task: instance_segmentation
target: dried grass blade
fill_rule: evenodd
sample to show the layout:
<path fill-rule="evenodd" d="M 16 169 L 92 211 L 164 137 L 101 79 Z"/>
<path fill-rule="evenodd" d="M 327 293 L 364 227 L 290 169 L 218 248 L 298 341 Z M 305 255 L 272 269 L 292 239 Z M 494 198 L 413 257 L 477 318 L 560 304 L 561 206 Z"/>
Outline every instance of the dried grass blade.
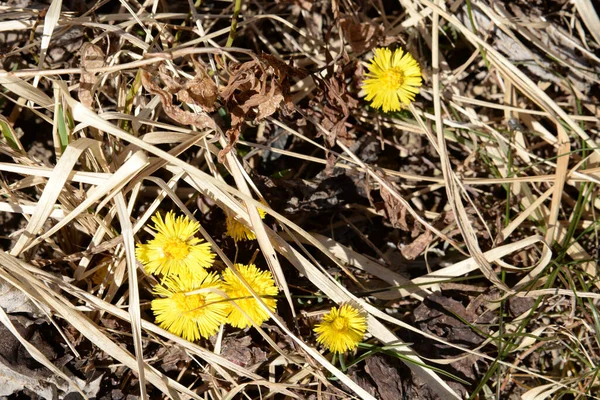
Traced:
<path fill-rule="evenodd" d="M 50 215 L 54 208 L 55 203 L 63 188 L 77 161 L 83 152 L 90 147 L 95 146 L 99 148 L 99 142 L 86 138 L 82 138 L 67 147 L 65 152 L 58 162 L 52 173 L 40 198 L 31 219 L 28 224 L 23 235 L 20 236 L 15 246 L 11 249 L 10 254 L 14 256 L 18 256 L 40 231 Z"/>
<path fill-rule="evenodd" d="M 259 246 L 268 265 L 274 276 L 279 287 L 282 288 L 293 315 L 295 316 L 295 309 L 291 294 L 285 276 L 278 260 L 277 255 L 266 233 L 263 222 L 256 207 L 252 204 L 246 203 L 246 207 L 252 228 L 254 230 Z M 253 197 L 241 171 L 243 169 L 231 151 L 226 154 L 227 165 L 233 176 L 237 186 L 240 191 L 249 197 Z M 227 144 L 223 135 L 221 135 L 221 144 L 225 147 Z"/>
<path fill-rule="evenodd" d="M 556 170 L 550 211 L 548 216 L 547 225 L 547 231 L 545 237 L 546 243 L 552 243 L 557 240 L 561 229 L 557 224 L 563 196 L 563 192 L 568 173 L 568 168 L 570 156 L 570 141 L 565 131 L 561 125 L 557 123 L 557 129 L 559 142 L 559 146 L 557 151 L 558 157 L 557 166 Z M 530 281 L 534 279 L 542 272 L 545 267 L 539 265 L 523 278 L 516 286 L 521 287 L 525 285 Z M 545 247 L 544 252 L 551 252 L 551 249 Z M 543 253 L 542 257 L 547 256 Z"/>
<path fill-rule="evenodd" d="M 108 193 L 112 191 L 117 190 L 129 182 L 130 179 L 142 168 L 149 162 L 147 158 L 140 150 L 131 156 L 105 183 L 104 185 L 90 189 L 85 200 L 82 202 L 62 220 L 42 235 L 31 242 L 25 250 L 33 246 L 52 235 L 67 224 Z"/>
<path fill-rule="evenodd" d="M 130 217 L 128 213 L 125 201 L 122 193 L 118 193 L 115 198 L 115 201 L 118 214 L 125 251 L 128 274 L 129 288 L 129 299 L 128 308 L 131 319 L 131 325 L 135 354 L 138 366 L 140 393 L 143 400 L 147 399 L 145 371 L 146 369 L 146 363 L 144 363 L 141 324 L 140 302 L 137 272 L 137 263 L 135 253 L 135 245 Z"/>
<path fill-rule="evenodd" d="M 54 101 L 52 99 L 39 89 L 28 83 L 16 77 L 10 72 L 0 69 L 0 85 L 4 86 L 8 90 L 14 93 L 20 97 L 39 105 L 40 106 L 49 109 L 53 108 Z"/>
<path fill-rule="evenodd" d="M 53 0 L 49 7 L 44 20 L 44 24 L 42 38 L 40 48 L 39 67 L 44 69 L 44 63 L 52 36 L 52 35 L 60 17 L 61 10 L 62 6 L 62 0 Z M 33 86 L 37 87 L 41 76 L 36 76 L 34 79 Z"/>
<path fill-rule="evenodd" d="M 431 284 L 437 283 L 464 275 L 478 269 L 478 264 L 472 257 L 467 259 L 423 276 L 413 279 L 412 282 L 422 287 L 426 287 Z M 539 243 L 548 248 L 548 246 L 543 237 L 538 235 L 534 235 L 520 240 L 516 242 L 496 247 L 484 253 L 484 257 L 490 262 L 494 262 L 510 254 L 532 245 Z M 542 267 L 547 266 L 551 259 L 551 252 L 542 252 L 546 256 L 539 260 L 537 266 Z"/>
<path fill-rule="evenodd" d="M 425 296 L 429 294 L 429 290 L 416 286 L 410 279 L 406 278 L 399 274 L 395 273 L 388 268 L 341 244 L 332 239 L 320 234 L 312 233 L 312 237 L 320 242 L 329 251 L 346 265 L 350 265 L 373 275 L 386 282 L 398 287 L 397 289 L 391 289 L 386 292 L 378 293 L 378 296 L 384 293 L 390 293 L 391 298 L 405 297 L 410 296 L 419 300 L 423 300 Z M 299 239 L 302 243 L 309 244 L 312 243 L 300 235 Z M 283 238 L 287 239 L 286 235 L 282 235 Z"/>
<path fill-rule="evenodd" d="M 577 10 L 584 23 L 591 33 L 595 40 L 597 45 L 600 45 L 600 19 L 593 4 L 591 0 L 575 0 L 574 2 Z"/>

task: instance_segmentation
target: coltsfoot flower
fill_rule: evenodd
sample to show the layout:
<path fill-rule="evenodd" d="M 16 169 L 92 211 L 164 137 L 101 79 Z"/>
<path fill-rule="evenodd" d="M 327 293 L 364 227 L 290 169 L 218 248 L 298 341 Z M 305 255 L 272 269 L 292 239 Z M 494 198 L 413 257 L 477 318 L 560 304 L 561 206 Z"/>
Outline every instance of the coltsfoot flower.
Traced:
<path fill-rule="evenodd" d="M 229 297 L 231 301 L 235 301 L 238 307 L 231 305 L 231 311 L 226 321 L 231 325 L 238 328 L 244 328 L 252 325 L 252 323 L 240 309 L 241 309 L 258 325 L 268 319 L 269 315 L 247 289 L 236 275 L 228 268 L 223 274 L 223 287 L 225 292 Z M 245 265 L 241 264 L 235 264 L 234 266 L 244 279 L 260 297 L 270 310 L 275 311 L 277 300 L 274 296 L 278 295 L 278 289 L 275 285 L 271 272 L 259 270 L 254 264 Z"/>
<path fill-rule="evenodd" d="M 144 244 L 138 244 L 136 250 L 136 256 L 143 265 L 146 271 L 152 274 L 158 274 L 166 277 L 171 275 L 192 277 L 212 265 L 215 255 L 211 250 L 211 244 L 193 236 L 199 231 L 200 224 L 184 216 L 175 217 L 175 212 L 171 211 L 166 214 L 164 221 L 158 212 L 152 219 L 155 224 L 154 229 L 157 233 L 153 239 Z"/>
<path fill-rule="evenodd" d="M 228 215 L 226 219 L 226 232 L 227 236 L 231 237 L 236 242 L 248 240 L 255 240 L 256 236 L 254 232 L 248 227 L 238 220 L 233 216 Z M 266 215 L 265 211 L 259 208 L 258 209 L 259 214 L 262 220 Z"/>
<path fill-rule="evenodd" d="M 315 326 L 314 331 L 318 336 L 316 341 L 323 345 L 331 351 L 335 353 L 342 353 L 349 350 L 353 350 L 363 338 L 367 328 L 366 318 L 355 308 L 350 305 L 346 304 L 339 308 L 333 307 L 330 312 L 324 315 L 321 322 Z"/>
<path fill-rule="evenodd" d="M 220 290 L 222 283 L 216 273 L 208 273 L 204 271 L 196 275 L 198 279 L 203 275 L 201 279 L 192 280 L 174 276 L 165 278 L 161 284 L 156 286 L 154 290 L 155 294 L 165 298 L 159 298 L 152 301 L 151 308 L 155 315 L 156 322 L 163 328 L 189 341 L 195 341 L 201 338 L 208 338 L 217 332 L 221 324 L 225 322 L 231 305 L 221 296 L 213 291 Z"/>
<path fill-rule="evenodd" d="M 413 101 L 422 83 L 420 66 L 410 53 L 405 52 L 401 49 L 397 49 L 393 52 L 387 48 L 378 48 L 374 50 L 374 56 L 369 66 L 362 87 L 366 93 L 366 100 L 371 102 L 372 107 L 377 108 L 383 108 L 383 112 L 394 111 L 399 111 L 403 106 L 407 106 Z"/>

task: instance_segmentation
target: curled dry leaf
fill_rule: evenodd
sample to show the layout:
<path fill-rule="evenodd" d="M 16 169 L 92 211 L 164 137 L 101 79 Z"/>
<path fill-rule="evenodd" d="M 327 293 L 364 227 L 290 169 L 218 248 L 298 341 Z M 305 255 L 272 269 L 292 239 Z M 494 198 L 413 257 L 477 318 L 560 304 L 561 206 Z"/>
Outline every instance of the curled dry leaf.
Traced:
<path fill-rule="evenodd" d="M 346 145 L 350 146 L 354 143 L 354 139 L 353 135 L 349 133 L 346 127 L 346 122 L 350 115 L 350 111 L 358 106 L 358 100 L 351 96 L 352 90 L 348 89 L 347 78 L 351 78 L 352 72 L 346 77 L 346 70 L 338 69 L 335 73 L 324 78 L 314 77 L 318 89 L 309 107 L 305 112 L 309 115 L 315 117 L 328 132 L 326 135 L 327 144 L 332 148 L 335 144 L 336 140 L 339 139 Z"/>
<path fill-rule="evenodd" d="M 425 232 L 421 234 L 411 243 L 401 248 L 401 253 L 405 258 L 409 260 L 413 260 L 421 255 L 425 250 L 432 242 L 434 238 L 432 234 L 429 230 L 425 230 Z"/>
<path fill-rule="evenodd" d="M 215 104 L 218 94 L 217 86 L 200 65 L 196 70 L 196 76 L 191 80 L 187 80 L 181 83 L 181 79 L 176 79 L 171 76 L 165 66 L 161 65 L 159 68 L 159 76 L 165 84 L 168 92 L 176 95 L 178 100 L 185 103 L 199 105 L 205 112 L 213 112 L 215 109 Z"/>
<path fill-rule="evenodd" d="M 147 71 L 142 72 L 142 84 L 147 91 L 160 97 L 161 103 L 166 114 L 174 120 L 184 125 L 191 125 L 199 129 L 204 129 L 208 128 L 215 129 L 216 127 L 215 121 L 206 113 L 197 113 L 185 111 L 172 103 L 172 95 L 171 91 L 176 90 L 178 94 L 181 90 L 187 90 L 185 87 L 177 86 L 177 82 L 170 78 L 163 82 L 168 90 L 163 90 L 159 85 L 160 78 L 165 78 L 165 74 L 159 74 L 158 78 Z M 198 105 L 202 107 L 202 103 L 194 102 Z"/>
<path fill-rule="evenodd" d="M 289 94 L 290 78 L 296 76 L 301 77 L 305 76 L 304 72 L 286 64 L 282 61 L 270 55 L 262 55 L 260 59 L 256 59 L 240 64 L 232 64 L 229 69 L 230 73 L 227 85 L 220 90 L 220 94 L 228 111 L 231 115 L 231 127 L 226 133 L 229 142 L 219 155 L 220 160 L 234 146 L 238 139 L 243 125 L 247 121 L 258 122 L 272 115 L 280 109 L 291 112 L 293 105 L 288 104 L 287 95 Z"/>
<path fill-rule="evenodd" d="M 99 46 L 86 42 L 81 48 L 80 53 L 81 65 L 82 71 L 78 93 L 79 101 L 91 110 L 93 103 L 93 88 L 97 79 L 95 74 L 88 71 L 89 69 L 102 68 L 105 64 L 105 59 L 106 57 L 103 51 Z"/>
<path fill-rule="evenodd" d="M 265 95 L 261 94 L 257 94 L 252 96 L 245 105 L 248 107 L 257 106 L 258 110 L 256 114 L 256 120 L 259 121 L 273 114 L 279 107 L 284 98 L 280 90 L 276 85 L 272 85 L 269 93 Z"/>

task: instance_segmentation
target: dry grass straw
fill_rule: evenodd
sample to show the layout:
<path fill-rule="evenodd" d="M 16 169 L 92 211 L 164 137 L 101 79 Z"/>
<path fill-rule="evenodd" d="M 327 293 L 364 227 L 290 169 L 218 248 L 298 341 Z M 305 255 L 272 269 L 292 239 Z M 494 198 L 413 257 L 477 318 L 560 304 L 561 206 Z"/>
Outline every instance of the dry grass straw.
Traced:
<path fill-rule="evenodd" d="M 594 258 L 575 240 L 565 250 L 591 281 L 585 288 L 545 287 L 554 246 L 569 235 L 569 221 L 562 220 L 566 185 L 579 189 L 600 182 L 597 145 L 579 123 L 598 122 L 597 116 L 580 116 L 556 103 L 522 71 L 438 2 L 401 0 L 408 16 L 395 29 L 416 28 L 431 51 L 433 115 L 412 107 L 413 122 L 357 111 L 356 120 L 374 126 L 391 127 L 423 136 L 436 151 L 442 176 L 426 176 L 386 169 L 363 162 L 346 144 L 338 140 L 335 167 L 367 173 L 377 188 L 384 188 L 424 227 L 435 234 L 437 242 L 445 242 L 468 256 L 463 260 L 411 280 L 389 270 L 387 266 L 321 234 L 309 232 L 256 198 L 264 198 L 234 151 L 226 154 L 222 165 L 233 178 L 235 186 L 229 185 L 215 160 L 227 143 L 223 133 L 209 129 L 201 132 L 156 120 L 160 103 L 158 96 L 138 105 L 138 115 L 92 110 L 70 96 L 73 88 L 58 78 L 83 73 L 81 68 L 43 69 L 49 45 L 56 32 L 78 24 L 104 32 L 93 40 L 98 43 L 110 33 L 119 32 L 119 38 L 144 54 L 127 51 L 132 61 L 121 63 L 117 56 L 108 56 L 106 66 L 84 71 L 95 76 L 97 89 L 121 73 L 133 77 L 141 68 L 166 64 L 175 74 L 186 75 L 172 60 L 207 54 L 214 69 L 214 57 L 255 56 L 246 49 L 222 48 L 218 45 L 229 33 L 229 27 L 209 32 L 205 25 L 211 17 L 192 12 L 199 37 L 169 51 L 157 51 L 148 43 L 156 43 L 152 27 L 187 14 L 149 14 L 147 10 L 136 10 L 124 2 L 127 13 L 70 19 L 60 13 L 61 1 L 54 0 L 45 17 L 39 51 L 39 69 L 0 72 L 0 85 L 10 94 L 6 96 L 42 118 L 56 130 L 59 107 L 77 122 L 64 153 L 55 137 L 56 165 L 51 169 L 27 158 L 22 147 L 12 150 L 14 163 L 0 163 L 0 170 L 25 177 L 1 188 L 4 197 L 0 210 L 24 215 L 29 221 L 8 253 L 0 253 L 0 276 L 70 325 L 106 353 L 138 374 L 142 398 L 146 398 L 146 382 L 173 398 L 201 396 L 164 375 L 144 361 L 143 341 L 151 340 L 181 348 L 205 362 L 214 380 L 223 379 L 231 385 L 229 392 L 212 385 L 210 392 L 216 398 L 234 398 L 251 386 L 259 386 L 268 392 L 297 398 L 298 382 L 329 385 L 320 367 L 325 368 L 362 399 L 374 398 L 276 315 L 250 290 L 280 329 L 297 347 L 297 353 L 284 353 L 264 330 L 258 331 L 280 356 L 273 362 L 296 366 L 299 373 L 270 381 L 219 356 L 221 334 L 214 351 L 180 339 L 141 318 L 139 286 L 147 277 L 140 276 L 134 252 L 136 236 L 167 197 L 192 219 L 194 214 L 178 194 L 178 185 L 185 183 L 228 213 L 235 215 L 256 233 L 259 248 L 278 283 L 295 318 L 303 314 L 296 308 L 289 282 L 281 267 L 282 256 L 333 303 L 359 303 L 369 315 L 369 334 L 385 346 L 402 355 L 408 367 L 443 399 L 460 397 L 417 353 L 399 339 L 390 327 L 409 330 L 424 337 L 546 382 L 526 392 L 523 398 L 540 399 L 561 389 L 584 395 L 580 386 L 517 364 L 557 325 L 526 332 L 512 352 L 524 354 L 513 363 L 487 356 L 480 348 L 467 349 L 425 332 L 387 314 L 351 292 L 327 272 L 322 260 L 345 271 L 349 265 L 388 283 L 392 287 L 375 296 L 387 300 L 409 298 L 420 303 L 441 284 L 479 270 L 504 296 L 536 297 L 548 295 L 597 300 Z M 95 271 L 92 258 L 101 251 L 110 252 L 109 275 L 113 279 L 93 294 L 76 287 L 18 258 L 42 245 L 63 253 L 54 238 L 58 231 L 68 227 L 92 238 L 77 260 L 74 279 L 85 279 Z M 519 197 L 512 218 L 500 232 L 499 241 L 491 250 L 482 251 L 468 208 L 473 208 L 471 186 L 483 192 L 497 184 L 508 185 Z M 460 80 L 460 74 L 482 59 L 483 52 L 491 70 L 505 82 L 504 105 L 454 93 L 448 99 L 440 88 Z M 237 29 L 252 29 L 275 55 L 279 51 L 254 25 L 267 18 L 288 41 L 302 51 L 307 63 L 321 67 L 328 63 L 320 53 L 325 44 L 276 14 L 257 15 L 240 22 Z M 473 107 L 503 110 L 506 116 L 517 115 L 554 148 L 555 158 L 550 161 L 532 153 L 522 132 L 510 143 L 495 124 L 474 112 Z M 449 146 L 459 139 L 474 152 L 482 143 L 500 176 L 495 178 L 458 176 L 449 156 Z M 440 213 L 421 209 L 402 192 L 418 184 L 423 193 L 444 190 L 462 237 L 458 240 L 433 224 Z M 440 54 L 440 23 L 455 29 L 477 49 L 463 66 L 452 72 Z M 77 309 L 62 293 L 69 293 L 89 310 L 107 314 L 130 323 L 135 355 L 122 348 L 118 340 L 104 332 L 98 322 Z M 328 159 L 248 141 L 239 141 L 257 151 L 267 151 L 325 166 Z M 271 116 L 265 121 L 319 151 L 331 151 L 277 118 Z M 503 261 L 504 257 L 521 252 L 531 253 L 535 247 L 537 259 L 527 271 Z M 573 166 L 570 133 L 575 134 L 591 148 L 589 157 Z M 506 154 L 537 164 L 523 174 L 512 176 Z M 298 80 L 294 100 L 300 102 L 316 89 L 313 80 Z M 0 32 L 31 30 L 31 21 L 5 21 L 0 21 Z M 228 268 L 233 262 L 203 227 L 201 233 Z M 583 20 L 598 42 L 592 18 L 586 16 L 590 1 L 575 1 Z M 98 132 L 122 151 L 108 163 Z M 207 167 L 201 170 L 178 157 L 192 148 Z M 600 201 L 596 199 L 585 209 L 584 227 L 593 226 Z M 147 185 L 157 190 L 141 216 L 137 209 Z M 259 217 L 258 207 L 274 218 L 284 231 L 275 231 Z M 123 121 L 151 132 L 140 138 L 121 128 Z M 496 10 L 479 1 L 473 3 L 494 20 L 503 20 Z M 67 379 L 19 336 L 35 359 Z M 526 222 L 543 220 L 543 235 L 529 233 Z M 497 271 L 522 276 L 516 285 L 509 287 Z M 515 99 L 515 92 L 525 97 L 540 109 L 525 109 Z M 36 188 L 39 195 L 34 203 L 19 192 L 25 188 Z M 55 85 L 53 99 L 39 89 L 40 83 Z M 542 118 L 553 122 L 557 133 L 556 137 L 539 123 Z M 493 331 L 485 343 L 497 347 L 501 331 Z M 503 328 L 517 333 L 523 320 L 515 319 Z M 308 115 L 305 119 L 326 135 L 332 133 Z M 0 319 L 11 331 L 15 329 L 2 311 Z M 171 173 L 167 182 L 155 175 L 158 171 Z M 303 246 L 315 247 L 322 257 L 316 257 Z M 133 28 L 142 28 L 144 39 L 131 33 Z M 51 217 L 59 222 L 50 228 L 46 224 Z M 490 230 L 483 216 L 477 215 L 485 229 Z M 489 140 L 478 137 L 480 130 L 489 134 Z M 126 287 L 126 296 L 116 297 L 119 290 Z M 162 150 L 164 144 L 176 145 L 168 151 Z M 451 106 L 462 120 L 447 111 Z M 126 311 L 112 303 L 127 304 Z M 449 360 L 428 360 L 445 365 Z M 299 44 L 297 37 L 314 47 Z M 193 47 L 205 43 L 213 47 Z"/>

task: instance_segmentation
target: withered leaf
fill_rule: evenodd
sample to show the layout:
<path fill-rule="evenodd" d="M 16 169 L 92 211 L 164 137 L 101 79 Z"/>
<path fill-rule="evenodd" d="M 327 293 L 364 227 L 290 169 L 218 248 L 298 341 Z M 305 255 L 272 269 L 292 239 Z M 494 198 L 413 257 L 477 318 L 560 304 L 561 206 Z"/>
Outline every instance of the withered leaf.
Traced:
<path fill-rule="evenodd" d="M 185 111 L 172 104 L 172 97 L 170 93 L 162 89 L 153 80 L 153 76 L 147 71 L 142 72 L 142 84 L 147 91 L 160 97 L 161 103 L 166 114 L 174 120 L 184 125 L 192 125 L 199 129 L 205 129 L 207 128 L 216 129 L 215 121 L 208 115 L 204 113 L 194 113 Z"/>
<path fill-rule="evenodd" d="M 200 106 L 204 111 L 213 112 L 215 108 L 215 104 L 218 94 L 218 90 L 216 85 L 206 72 L 199 68 L 196 71 L 196 76 L 192 79 L 182 83 L 177 79 L 172 78 L 163 64 L 159 68 L 159 76 L 166 87 L 166 91 L 172 94 L 176 94 L 178 101 Z"/>
<path fill-rule="evenodd" d="M 263 103 L 259 104 L 258 108 L 257 119 L 260 120 L 265 118 L 271 115 L 278 109 L 284 98 L 282 94 L 276 94 L 269 97 Z"/>
<path fill-rule="evenodd" d="M 245 122 L 256 122 L 274 114 L 279 109 L 287 107 L 287 93 L 289 89 L 288 77 L 296 73 L 294 68 L 271 56 L 263 56 L 262 58 L 249 61 L 242 64 L 233 64 L 229 66 L 230 75 L 227 85 L 218 91 L 225 105 L 231 116 L 231 127 L 226 133 L 228 140 L 228 144 L 219 154 L 220 161 L 235 145 Z"/>
<path fill-rule="evenodd" d="M 105 64 L 105 55 L 102 49 L 98 46 L 88 42 L 83 44 L 83 45 L 80 51 L 82 73 L 80 79 L 80 83 L 78 91 L 78 96 L 81 103 L 88 108 L 92 109 L 93 101 L 93 97 L 92 90 L 97 80 L 95 74 L 88 71 L 88 69 L 102 68 Z"/>
<path fill-rule="evenodd" d="M 185 88 L 181 90 L 177 93 L 178 100 L 183 102 L 195 104 L 199 105 L 205 109 L 203 110 L 210 112 L 214 111 L 214 105 L 217 99 L 218 93 L 217 87 L 213 80 L 206 76 L 201 78 L 197 77 L 185 84 Z"/>
<path fill-rule="evenodd" d="M 354 21 L 350 18 L 343 18 L 341 21 L 341 27 L 345 38 L 352 48 L 354 52 L 362 53 L 376 46 L 379 38 L 383 32 L 383 28 L 379 23 L 379 25 L 368 22 L 359 23 Z"/>
<path fill-rule="evenodd" d="M 354 137 L 348 131 L 346 127 L 346 122 L 350 115 L 350 110 L 358 106 L 358 101 L 351 95 L 346 83 L 346 72 L 339 70 L 332 75 L 325 78 L 315 77 L 315 81 L 319 89 L 311 103 L 312 106 L 306 111 L 308 115 L 314 114 L 314 109 L 321 109 L 320 122 L 327 131 L 327 143 L 331 148 L 339 138 L 346 145 L 351 146 L 354 142 Z"/>
<path fill-rule="evenodd" d="M 260 68 L 256 59 L 242 64 L 231 66 L 231 74 L 226 87 L 220 89 L 220 94 L 224 99 L 226 101 L 230 100 L 233 96 L 236 90 L 243 92 L 251 90 L 260 91 L 260 83 L 255 74 L 261 74 L 262 67 Z"/>
<path fill-rule="evenodd" d="M 412 260 L 420 256 L 431 242 L 433 241 L 433 235 L 429 230 L 425 230 L 425 232 L 421 234 L 411 243 L 401 248 L 401 253 L 407 260 Z"/>
<path fill-rule="evenodd" d="M 225 155 L 234 147 L 240 135 L 245 113 L 239 106 L 235 106 L 234 108 L 230 109 L 231 115 L 231 128 L 225 132 L 228 142 L 227 146 L 219 152 L 218 157 L 219 162 L 223 163 Z"/>
<path fill-rule="evenodd" d="M 380 193 L 382 198 L 384 202 L 386 212 L 390 221 L 394 227 L 406 231 L 410 231 L 407 220 L 407 210 L 383 185 L 380 189 Z"/>
<path fill-rule="evenodd" d="M 272 84 L 270 92 L 266 94 L 258 93 L 249 98 L 247 102 L 243 105 L 246 107 L 252 107 L 257 106 L 258 110 L 256 114 L 256 120 L 261 120 L 275 113 L 284 99 L 284 97 L 278 87 Z"/>

